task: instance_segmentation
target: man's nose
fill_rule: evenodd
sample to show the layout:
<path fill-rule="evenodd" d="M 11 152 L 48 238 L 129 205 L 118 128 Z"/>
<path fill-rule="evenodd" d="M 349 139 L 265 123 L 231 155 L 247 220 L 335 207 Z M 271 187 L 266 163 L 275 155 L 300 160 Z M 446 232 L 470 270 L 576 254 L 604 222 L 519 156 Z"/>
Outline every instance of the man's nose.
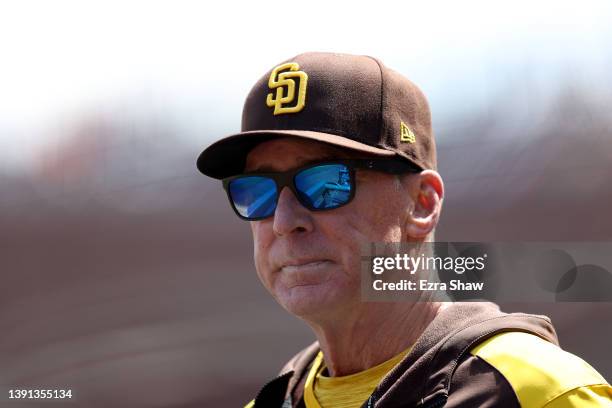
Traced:
<path fill-rule="evenodd" d="M 312 231 L 313 227 L 312 213 L 300 203 L 293 193 L 288 187 L 284 187 L 280 192 L 273 220 L 273 229 L 276 235 L 280 236 L 295 232 L 305 232 Z"/>

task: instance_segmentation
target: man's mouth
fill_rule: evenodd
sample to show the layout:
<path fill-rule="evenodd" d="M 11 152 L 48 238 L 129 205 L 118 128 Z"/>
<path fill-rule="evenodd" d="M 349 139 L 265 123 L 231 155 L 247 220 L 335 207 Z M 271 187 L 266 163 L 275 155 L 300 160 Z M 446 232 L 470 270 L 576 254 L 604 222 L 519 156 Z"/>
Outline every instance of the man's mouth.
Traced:
<path fill-rule="evenodd" d="M 286 265 L 281 268 L 281 272 L 292 273 L 292 272 L 316 270 L 316 269 L 328 266 L 332 262 L 328 260 L 317 260 L 319 261 L 314 261 L 299 263 L 300 262 L 290 265 Z"/>

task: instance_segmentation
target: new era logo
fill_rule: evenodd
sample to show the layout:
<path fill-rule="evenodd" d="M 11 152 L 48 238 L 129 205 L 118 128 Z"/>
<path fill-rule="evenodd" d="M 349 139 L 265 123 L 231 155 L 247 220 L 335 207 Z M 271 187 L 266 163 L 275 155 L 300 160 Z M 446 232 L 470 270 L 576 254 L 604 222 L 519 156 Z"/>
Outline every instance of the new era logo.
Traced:
<path fill-rule="evenodd" d="M 400 141 L 402 142 L 415 143 L 416 138 L 414 134 L 410 128 L 403 122 L 401 122 L 400 127 Z"/>

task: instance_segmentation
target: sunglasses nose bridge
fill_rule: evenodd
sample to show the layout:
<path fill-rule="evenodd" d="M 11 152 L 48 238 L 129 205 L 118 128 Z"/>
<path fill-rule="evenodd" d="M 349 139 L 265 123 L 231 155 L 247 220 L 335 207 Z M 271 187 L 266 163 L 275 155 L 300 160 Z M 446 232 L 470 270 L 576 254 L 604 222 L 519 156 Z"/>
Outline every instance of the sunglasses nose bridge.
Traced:
<path fill-rule="evenodd" d="M 284 187 L 289 187 L 294 193 L 295 195 L 295 188 L 293 180 L 293 173 L 281 173 L 277 175 L 276 174 L 275 180 L 277 187 L 278 194 L 281 195 L 280 194 Z"/>
<path fill-rule="evenodd" d="M 310 218 L 308 208 L 295 190 L 289 185 L 285 185 L 278 193 L 273 215 L 273 227 L 276 232 L 283 233 L 293 230 L 297 227 L 307 228 L 310 223 Z M 289 187 L 286 192 L 285 187 Z"/>
<path fill-rule="evenodd" d="M 284 188 L 286 187 L 292 192 L 294 197 L 298 203 L 307 208 L 308 206 L 301 197 L 301 193 L 299 192 L 295 183 L 295 172 L 286 173 L 280 174 L 275 179 L 277 186 L 277 207 L 278 205 L 278 201 Z"/>

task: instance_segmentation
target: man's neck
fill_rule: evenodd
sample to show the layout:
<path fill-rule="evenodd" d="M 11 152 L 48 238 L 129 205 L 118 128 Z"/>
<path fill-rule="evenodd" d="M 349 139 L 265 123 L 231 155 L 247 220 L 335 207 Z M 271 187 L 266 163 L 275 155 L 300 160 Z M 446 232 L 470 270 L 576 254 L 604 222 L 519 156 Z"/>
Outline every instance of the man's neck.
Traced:
<path fill-rule="evenodd" d="M 319 342 L 320 347 L 323 352 L 326 365 L 331 376 L 343 376 L 353 374 L 375 366 L 393 357 L 413 345 L 436 315 L 445 307 L 445 303 L 427 302 L 407 303 L 403 302 L 385 303 L 374 302 L 360 304 L 359 308 L 341 320 L 322 323 L 309 322 Z"/>

